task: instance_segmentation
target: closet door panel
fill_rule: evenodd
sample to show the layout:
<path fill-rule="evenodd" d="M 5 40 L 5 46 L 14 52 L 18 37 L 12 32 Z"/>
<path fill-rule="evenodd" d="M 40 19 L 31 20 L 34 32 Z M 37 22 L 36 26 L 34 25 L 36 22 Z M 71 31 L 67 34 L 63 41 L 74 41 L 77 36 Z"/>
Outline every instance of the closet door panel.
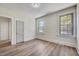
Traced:
<path fill-rule="evenodd" d="M 20 21 L 16 21 L 16 41 L 17 43 L 25 41 L 24 40 L 24 22 Z"/>
<path fill-rule="evenodd" d="M 1 40 L 8 40 L 8 22 L 4 21 L 2 22 L 0 22 L 0 26 L 1 26 L 0 30 Z"/>

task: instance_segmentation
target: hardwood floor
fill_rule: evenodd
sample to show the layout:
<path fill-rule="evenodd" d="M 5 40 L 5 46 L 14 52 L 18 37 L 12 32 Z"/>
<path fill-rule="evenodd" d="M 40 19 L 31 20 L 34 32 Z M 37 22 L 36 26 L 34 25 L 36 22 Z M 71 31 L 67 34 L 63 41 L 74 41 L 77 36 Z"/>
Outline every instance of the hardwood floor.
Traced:
<path fill-rule="evenodd" d="M 35 39 L 27 42 L 16 44 L 15 46 L 11 46 L 10 43 L 11 42 L 7 42 L 3 44 L 0 44 L 0 56 L 78 56 L 76 49 L 71 47 L 61 45 L 49 42 L 37 39 Z"/>

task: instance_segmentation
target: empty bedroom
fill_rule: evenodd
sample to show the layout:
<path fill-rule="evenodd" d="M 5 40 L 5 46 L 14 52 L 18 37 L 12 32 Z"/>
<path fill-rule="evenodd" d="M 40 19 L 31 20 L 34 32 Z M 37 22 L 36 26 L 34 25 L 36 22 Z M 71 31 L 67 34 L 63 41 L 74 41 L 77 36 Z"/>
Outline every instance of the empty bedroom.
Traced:
<path fill-rule="evenodd" d="M 79 4 L 77 3 L 0 3 L 0 56 L 79 56 Z"/>

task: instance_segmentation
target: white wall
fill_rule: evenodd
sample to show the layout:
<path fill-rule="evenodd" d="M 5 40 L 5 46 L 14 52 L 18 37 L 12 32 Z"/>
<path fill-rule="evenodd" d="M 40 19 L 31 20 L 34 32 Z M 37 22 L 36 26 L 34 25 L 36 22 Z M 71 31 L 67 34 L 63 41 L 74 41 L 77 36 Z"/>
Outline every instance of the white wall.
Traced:
<path fill-rule="evenodd" d="M 30 19 L 28 17 L 25 21 L 24 27 L 25 29 L 25 33 L 24 31 L 25 35 L 25 41 L 27 41 L 35 38 L 35 19 L 34 18 Z"/>
<path fill-rule="evenodd" d="M 52 13 L 43 17 L 38 18 L 37 20 L 42 19 L 44 19 L 46 24 L 45 27 L 44 34 L 40 35 L 42 34 L 38 34 L 36 37 L 40 39 L 47 40 L 48 41 L 57 43 L 70 46 L 75 47 L 76 47 L 76 38 L 75 40 L 76 33 L 75 31 L 77 30 L 75 28 L 74 30 L 75 35 L 74 33 L 73 37 L 70 38 L 62 37 L 59 36 L 59 16 L 62 15 L 69 13 L 74 13 L 74 28 L 75 26 L 75 21 L 76 23 L 75 19 L 76 21 L 75 16 L 75 7 L 71 7 L 73 8 L 68 8 L 54 13 Z"/>
<path fill-rule="evenodd" d="M 26 41 L 30 40 L 34 38 L 34 30 L 35 26 L 34 28 L 34 22 L 33 18 L 32 18 L 28 15 L 26 15 L 28 14 L 24 12 L 20 12 L 20 10 L 17 10 L 8 8 L 4 8 L 0 6 L 0 16 L 7 17 L 12 19 L 12 37 L 13 41 L 12 39 L 12 44 L 16 44 L 16 20 L 19 20 L 24 21 L 24 28 L 25 26 L 24 31 L 24 41 Z"/>

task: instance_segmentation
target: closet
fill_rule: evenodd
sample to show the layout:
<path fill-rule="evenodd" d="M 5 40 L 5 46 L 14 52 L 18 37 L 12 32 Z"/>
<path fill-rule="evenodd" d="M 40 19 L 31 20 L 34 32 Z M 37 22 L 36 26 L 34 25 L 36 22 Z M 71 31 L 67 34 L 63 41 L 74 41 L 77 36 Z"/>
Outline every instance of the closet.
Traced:
<path fill-rule="evenodd" d="M 8 18 L 4 17 L 0 17 L 0 41 L 9 40 L 11 40 L 11 20 Z"/>

